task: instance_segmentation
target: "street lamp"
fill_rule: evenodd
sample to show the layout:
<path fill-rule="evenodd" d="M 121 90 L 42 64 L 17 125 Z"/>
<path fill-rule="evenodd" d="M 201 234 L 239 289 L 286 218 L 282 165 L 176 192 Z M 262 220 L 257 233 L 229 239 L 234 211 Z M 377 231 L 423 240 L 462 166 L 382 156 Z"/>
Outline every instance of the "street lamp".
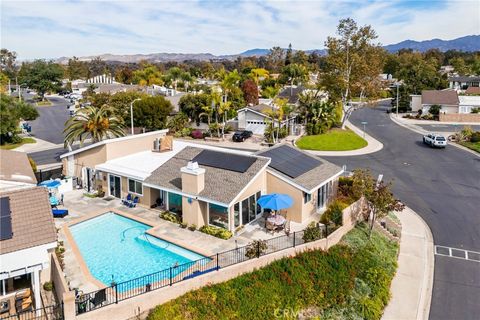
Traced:
<path fill-rule="evenodd" d="M 134 102 L 141 100 L 141 98 L 137 98 L 133 100 L 130 104 L 131 121 L 131 135 L 134 135 L 133 117 L 133 106 Z"/>
<path fill-rule="evenodd" d="M 365 140 L 365 132 L 366 128 L 365 128 L 368 123 L 369 122 L 364 121 L 360 123 L 363 125 L 363 137 Z"/>

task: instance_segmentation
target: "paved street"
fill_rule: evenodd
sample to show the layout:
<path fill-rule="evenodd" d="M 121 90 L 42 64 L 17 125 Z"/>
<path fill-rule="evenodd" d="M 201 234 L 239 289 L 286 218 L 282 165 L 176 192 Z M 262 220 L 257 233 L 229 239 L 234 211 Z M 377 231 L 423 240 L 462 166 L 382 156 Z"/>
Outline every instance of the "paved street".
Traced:
<path fill-rule="evenodd" d="M 362 167 L 371 169 L 374 174 L 383 174 L 386 180 L 394 179 L 394 194 L 422 217 L 432 230 L 435 245 L 457 248 L 480 252 L 480 158 L 452 146 L 442 149 L 432 149 L 422 144 L 421 135 L 393 123 L 385 112 L 387 106 L 381 106 L 376 109 L 366 109 L 355 111 L 351 118 L 351 122 L 360 127 L 360 121 L 368 121 L 366 131 L 385 145 L 383 150 L 369 155 L 350 157 L 324 157 L 339 165 L 346 164 L 349 170 Z M 480 312 L 480 263 L 475 261 L 444 256 L 436 254 L 433 295 L 429 319 L 477 319 Z"/>
<path fill-rule="evenodd" d="M 460 130 L 465 126 L 461 124 L 456 125 L 439 123 L 440 124 L 417 124 L 417 127 L 418 126 L 425 130 L 433 132 L 455 132 Z M 470 127 L 475 131 L 480 131 L 480 125 L 467 125 Z"/>
<path fill-rule="evenodd" d="M 64 124 L 70 117 L 67 108 L 67 101 L 62 97 L 50 97 L 48 98 L 53 104 L 52 106 L 40 107 L 36 107 L 40 115 L 35 121 L 31 121 L 30 123 L 32 127 L 32 136 L 57 144 L 63 143 L 63 134 Z"/>

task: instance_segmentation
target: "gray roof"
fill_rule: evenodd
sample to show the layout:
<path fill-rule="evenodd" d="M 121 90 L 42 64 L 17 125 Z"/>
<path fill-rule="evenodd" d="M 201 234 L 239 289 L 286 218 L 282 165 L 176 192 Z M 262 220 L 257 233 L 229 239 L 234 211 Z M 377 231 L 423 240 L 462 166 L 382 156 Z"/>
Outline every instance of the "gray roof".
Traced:
<path fill-rule="evenodd" d="M 442 105 L 458 105 L 459 101 L 457 93 L 455 90 L 423 90 L 421 96 L 422 94 L 422 104 L 427 104 L 431 105 L 435 104 Z"/>
<path fill-rule="evenodd" d="M 448 78 L 449 81 L 462 82 L 480 82 L 480 76 L 454 76 L 456 77 L 452 77 Z"/>
<path fill-rule="evenodd" d="M 296 104 L 299 99 L 299 95 L 306 89 L 302 86 L 298 86 L 296 87 L 286 86 L 278 95 L 278 97 L 283 98 L 287 98 L 289 104 Z"/>
<path fill-rule="evenodd" d="M 200 165 L 200 167 L 205 169 L 205 186 L 198 196 L 204 198 L 225 204 L 229 204 L 270 160 L 262 157 L 251 156 L 256 158 L 255 162 L 243 173 Z M 205 149 L 188 146 L 158 168 L 145 180 L 145 183 L 162 187 L 172 190 L 182 191 L 181 168 L 186 166 L 192 159 Z"/>
<path fill-rule="evenodd" d="M 262 150 L 256 154 L 261 156 L 268 151 L 270 154 L 277 148 L 281 146 L 287 146 L 295 149 L 301 152 L 307 156 L 315 159 L 320 161 L 320 164 L 316 167 L 306 172 L 295 178 L 290 177 L 287 175 L 269 166 L 268 170 L 271 171 L 285 179 L 290 181 L 295 184 L 309 191 L 318 186 L 335 175 L 342 171 L 342 168 L 323 159 L 312 155 L 302 150 L 296 148 L 288 144 L 279 144 L 268 149 Z"/>

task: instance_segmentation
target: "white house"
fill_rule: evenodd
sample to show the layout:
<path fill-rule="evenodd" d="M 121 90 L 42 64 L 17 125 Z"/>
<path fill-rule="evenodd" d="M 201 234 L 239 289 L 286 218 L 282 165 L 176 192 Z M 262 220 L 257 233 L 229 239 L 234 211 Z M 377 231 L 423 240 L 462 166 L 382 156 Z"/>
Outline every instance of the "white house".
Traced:
<path fill-rule="evenodd" d="M 470 87 L 479 87 L 480 85 L 480 76 L 458 76 L 454 77 L 451 77 L 448 79 L 449 83 L 449 88 L 454 90 L 461 91 L 465 90 Z"/>
<path fill-rule="evenodd" d="M 278 125 L 278 121 L 273 119 L 269 114 L 270 110 L 274 111 L 277 107 L 273 105 L 260 104 L 253 106 L 248 106 L 237 111 L 237 115 L 238 127 L 239 130 L 248 130 L 253 132 L 254 134 L 263 135 L 268 124 L 274 121 L 276 126 Z M 294 132 L 293 127 L 295 123 L 295 116 L 291 116 L 290 118 L 281 121 L 281 126 L 288 126 L 290 132 Z"/>
<path fill-rule="evenodd" d="M 480 108 L 480 96 L 473 96 L 461 95 L 457 98 L 459 98 L 459 109 L 458 113 L 471 113 L 472 109 L 476 108 Z"/>
<path fill-rule="evenodd" d="M 428 113 L 431 106 L 434 105 L 441 105 L 441 113 L 455 113 L 466 114 L 471 113 L 473 108 L 480 108 L 480 96 L 474 95 L 460 95 L 454 90 L 446 89 L 448 90 L 424 90 L 421 95 L 411 95 L 411 101 L 410 105 L 414 113 L 421 109 L 423 114 Z"/>

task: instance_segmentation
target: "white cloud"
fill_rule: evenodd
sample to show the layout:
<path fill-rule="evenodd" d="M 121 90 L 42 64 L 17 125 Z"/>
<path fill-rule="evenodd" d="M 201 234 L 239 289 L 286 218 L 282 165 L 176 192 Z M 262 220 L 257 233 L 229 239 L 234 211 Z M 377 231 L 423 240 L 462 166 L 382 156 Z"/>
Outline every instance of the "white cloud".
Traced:
<path fill-rule="evenodd" d="M 291 42 L 296 49 L 322 48 L 326 37 L 334 34 L 339 19 L 350 16 L 361 25 L 371 24 L 379 35 L 379 41 L 385 44 L 394 43 L 407 39 L 421 40 L 435 38 L 449 39 L 465 35 L 480 33 L 480 1 L 419 2 L 389 1 L 353 1 L 347 2 L 329 1 L 126 1 L 13 1 L 1 1 L 1 46 L 18 52 L 20 58 L 24 59 L 109 53 L 126 54 L 160 52 L 210 52 L 214 54 L 233 54 L 252 48 L 267 48 L 278 45 L 285 47 Z"/>

